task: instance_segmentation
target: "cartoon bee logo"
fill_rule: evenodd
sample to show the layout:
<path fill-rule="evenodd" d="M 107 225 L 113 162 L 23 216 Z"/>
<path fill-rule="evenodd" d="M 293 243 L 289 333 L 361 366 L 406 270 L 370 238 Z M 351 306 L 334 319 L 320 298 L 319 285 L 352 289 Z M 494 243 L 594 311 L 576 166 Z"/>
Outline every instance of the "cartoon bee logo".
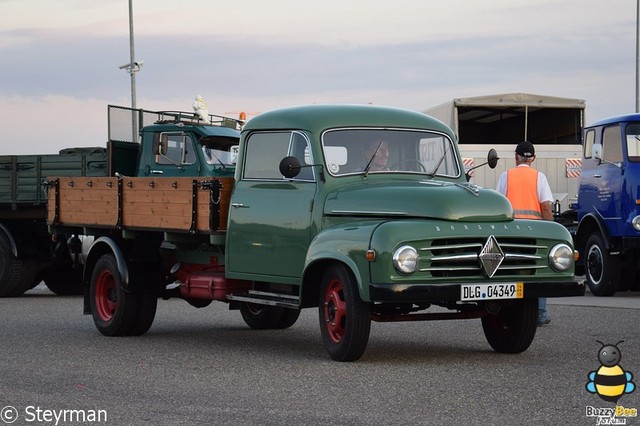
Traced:
<path fill-rule="evenodd" d="M 588 374 L 589 380 L 586 385 L 586 390 L 590 393 L 596 393 L 603 400 L 616 403 L 625 394 L 632 393 L 635 389 L 635 385 L 632 380 L 634 375 L 630 372 L 626 371 L 619 365 L 622 355 L 618 345 L 624 341 L 620 341 L 614 345 L 604 343 L 600 341 L 595 341 L 602 345 L 597 356 L 602 366 L 597 371 L 593 371 Z"/>

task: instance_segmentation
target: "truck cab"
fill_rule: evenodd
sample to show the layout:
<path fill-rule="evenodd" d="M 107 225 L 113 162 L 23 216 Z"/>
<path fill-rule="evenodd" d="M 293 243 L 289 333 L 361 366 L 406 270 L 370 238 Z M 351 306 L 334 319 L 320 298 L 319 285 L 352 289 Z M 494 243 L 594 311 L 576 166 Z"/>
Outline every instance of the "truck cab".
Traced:
<path fill-rule="evenodd" d="M 635 290 L 640 289 L 636 275 L 638 271 L 640 238 L 640 114 L 631 114 L 601 120 L 585 128 L 582 172 L 579 185 L 578 202 L 573 206 L 577 213 L 579 224 L 576 234 L 576 245 L 584 259 L 585 275 L 591 291 L 596 295 L 609 296 L 620 290 Z"/>
<path fill-rule="evenodd" d="M 110 105 L 108 109 L 109 119 L 109 152 L 118 154 L 112 156 L 110 175 L 120 174 L 126 176 L 157 177 L 233 176 L 237 160 L 240 130 L 245 121 L 209 114 L 209 119 L 205 121 L 191 113 L 175 111 L 153 111 Z"/>

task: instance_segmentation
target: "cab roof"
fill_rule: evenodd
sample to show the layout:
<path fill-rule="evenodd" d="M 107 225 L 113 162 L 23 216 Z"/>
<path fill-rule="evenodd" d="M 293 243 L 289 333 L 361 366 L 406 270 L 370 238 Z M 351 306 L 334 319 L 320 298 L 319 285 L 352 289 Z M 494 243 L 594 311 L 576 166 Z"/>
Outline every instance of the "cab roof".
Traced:
<path fill-rule="evenodd" d="M 251 119 L 243 128 L 243 132 L 261 130 L 294 129 L 305 130 L 318 134 L 327 129 L 345 127 L 379 127 L 423 129 L 436 131 L 447 134 L 454 140 L 453 132 L 442 122 L 434 118 L 419 112 L 391 107 L 368 105 L 340 105 L 309 105 L 284 108 L 262 113 Z"/>
<path fill-rule="evenodd" d="M 588 128 L 618 123 L 625 122 L 640 122 L 640 113 L 633 113 L 631 114 L 621 115 L 609 117 L 598 121 L 584 128 Z"/>

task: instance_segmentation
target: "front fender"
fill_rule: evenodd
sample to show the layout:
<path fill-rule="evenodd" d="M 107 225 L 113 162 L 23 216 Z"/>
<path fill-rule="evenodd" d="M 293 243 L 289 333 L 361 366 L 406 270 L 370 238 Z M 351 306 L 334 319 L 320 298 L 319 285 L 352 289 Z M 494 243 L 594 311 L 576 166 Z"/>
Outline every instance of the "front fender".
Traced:
<path fill-rule="evenodd" d="M 607 249 L 611 249 L 614 244 L 604 220 L 600 214 L 589 213 L 580 220 L 576 234 L 575 246 L 580 252 L 584 247 L 588 238 L 593 232 L 598 231 L 603 239 Z"/>
<path fill-rule="evenodd" d="M 317 234 L 310 244 L 305 261 L 304 274 L 319 262 L 334 261 L 345 264 L 352 271 L 357 282 L 361 299 L 366 302 L 370 301 L 369 292 L 370 274 L 369 263 L 364 256 L 369 248 L 371 237 L 376 228 L 380 225 L 381 221 L 364 221 L 335 226 L 324 230 Z"/>

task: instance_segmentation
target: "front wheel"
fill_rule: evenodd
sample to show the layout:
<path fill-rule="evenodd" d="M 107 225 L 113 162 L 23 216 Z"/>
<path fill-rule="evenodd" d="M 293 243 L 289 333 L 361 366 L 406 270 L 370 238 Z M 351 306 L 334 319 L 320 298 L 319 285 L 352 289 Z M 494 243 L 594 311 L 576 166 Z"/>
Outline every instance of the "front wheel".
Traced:
<path fill-rule="evenodd" d="M 342 265 L 333 265 L 324 273 L 321 284 L 319 307 L 319 318 L 321 333 L 325 347 L 331 358 L 337 361 L 354 361 L 360 358 L 366 349 L 370 333 L 371 319 L 370 306 L 361 300 L 358 292 L 357 283 L 351 271 Z"/>
<path fill-rule="evenodd" d="M 592 294 L 599 296 L 611 296 L 617 291 L 620 279 L 620 265 L 617 256 L 611 256 L 607 251 L 603 238 L 598 233 L 594 233 L 589 236 L 586 244 L 585 251 L 586 255 L 585 260 L 585 274 L 587 283 Z"/>
<path fill-rule="evenodd" d="M 538 299 L 525 299 L 511 303 L 513 304 L 503 306 L 497 314 L 491 314 L 484 316 L 481 320 L 484 333 L 487 340 L 490 345 L 495 351 L 503 353 L 520 353 L 526 350 L 532 342 L 535 336 L 537 326 L 538 306 Z"/>

